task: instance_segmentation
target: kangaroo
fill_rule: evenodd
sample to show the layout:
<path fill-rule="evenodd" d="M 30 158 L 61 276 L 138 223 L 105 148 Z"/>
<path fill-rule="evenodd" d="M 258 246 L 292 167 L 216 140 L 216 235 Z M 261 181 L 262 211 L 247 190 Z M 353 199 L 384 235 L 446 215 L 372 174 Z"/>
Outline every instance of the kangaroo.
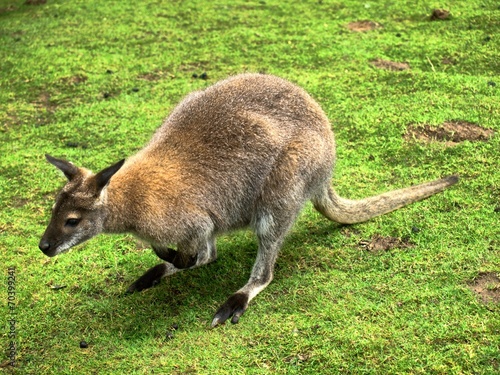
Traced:
<path fill-rule="evenodd" d="M 334 137 L 329 120 L 318 104 L 302 89 L 283 79 L 265 74 L 242 74 L 221 81 L 203 90 L 191 93 L 175 108 L 143 149 L 127 160 L 122 160 L 95 174 L 70 162 L 45 155 L 48 161 L 63 172 L 69 181 L 59 193 L 53 206 L 51 220 L 39 244 L 40 251 L 51 257 L 63 252 L 100 233 L 131 233 L 151 244 L 153 250 L 163 262 L 149 269 L 128 288 L 128 292 L 140 291 L 155 285 L 164 277 L 185 269 L 194 268 L 214 261 L 217 257 L 215 240 L 218 234 L 249 226 L 258 238 L 258 253 L 248 282 L 221 305 L 212 320 L 212 328 L 229 320 L 237 324 L 251 300 L 271 282 L 276 259 L 285 237 L 305 203 L 311 200 L 316 210 L 332 221 L 349 224 L 362 222 L 435 194 L 456 183 L 459 177 L 452 176 L 359 200 L 341 198 L 330 185 L 335 158 Z"/>

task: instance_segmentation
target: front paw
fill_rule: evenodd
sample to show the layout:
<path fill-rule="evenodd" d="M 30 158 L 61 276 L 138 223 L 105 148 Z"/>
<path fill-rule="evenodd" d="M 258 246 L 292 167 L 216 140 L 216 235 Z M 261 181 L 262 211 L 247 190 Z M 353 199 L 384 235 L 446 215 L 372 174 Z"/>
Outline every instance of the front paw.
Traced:
<path fill-rule="evenodd" d="M 151 268 L 147 271 L 128 288 L 126 293 L 128 294 L 141 291 L 155 286 L 160 283 L 161 279 L 166 273 L 167 267 L 165 263 L 161 263 Z"/>
<path fill-rule="evenodd" d="M 235 293 L 219 308 L 214 317 L 210 326 L 214 327 L 223 323 L 232 316 L 231 323 L 235 324 L 239 322 L 239 318 L 243 315 L 248 306 L 248 296 L 243 293 Z"/>

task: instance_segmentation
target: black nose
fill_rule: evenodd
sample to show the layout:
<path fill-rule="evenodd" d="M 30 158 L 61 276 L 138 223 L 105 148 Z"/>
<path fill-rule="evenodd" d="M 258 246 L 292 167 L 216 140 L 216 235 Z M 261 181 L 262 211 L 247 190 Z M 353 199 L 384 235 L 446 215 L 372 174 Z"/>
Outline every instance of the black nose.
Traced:
<path fill-rule="evenodd" d="M 39 249 L 44 253 L 50 249 L 50 244 L 49 242 L 45 240 L 41 240 L 39 244 Z"/>

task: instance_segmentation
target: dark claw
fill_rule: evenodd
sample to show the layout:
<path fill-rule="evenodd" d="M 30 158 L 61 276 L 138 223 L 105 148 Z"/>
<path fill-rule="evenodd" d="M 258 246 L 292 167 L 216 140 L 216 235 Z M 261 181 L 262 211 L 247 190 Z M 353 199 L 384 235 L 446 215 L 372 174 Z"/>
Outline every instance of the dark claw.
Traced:
<path fill-rule="evenodd" d="M 248 304 L 248 296 L 243 293 L 235 293 L 219 308 L 214 317 L 210 326 L 214 327 L 223 323 L 232 316 L 231 323 L 236 324 L 239 322 L 239 319 L 243 314 L 247 308 Z"/>
<path fill-rule="evenodd" d="M 151 268 L 147 271 L 128 288 L 126 293 L 128 294 L 141 291 L 155 286 L 159 284 L 166 271 L 166 265 L 167 264 L 163 263 L 158 265 Z"/>

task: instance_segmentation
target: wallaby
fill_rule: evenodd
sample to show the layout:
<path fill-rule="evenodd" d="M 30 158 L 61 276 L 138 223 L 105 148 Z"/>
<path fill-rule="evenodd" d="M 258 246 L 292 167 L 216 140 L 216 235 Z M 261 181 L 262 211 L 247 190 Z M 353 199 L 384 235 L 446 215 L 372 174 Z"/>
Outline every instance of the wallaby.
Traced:
<path fill-rule="evenodd" d="M 263 74 L 242 74 L 227 79 L 205 89 L 190 94 L 176 107 L 144 148 L 126 161 L 122 160 L 96 174 L 69 162 L 46 155 L 47 160 L 62 171 L 69 181 L 59 193 L 52 209 L 52 218 L 38 246 L 47 256 L 54 256 L 102 232 L 115 233 L 129 232 L 151 244 L 154 251 L 164 262 L 150 269 L 129 287 L 128 292 L 139 291 L 154 286 L 163 278 L 183 269 L 200 266 L 216 260 L 215 236 L 228 231 L 245 227 L 253 229 L 258 239 L 258 254 L 248 282 L 228 299 L 217 311 L 211 325 L 216 326 L 230 318 L 236 324 L 252 299 L 270 283 L 279 249 L 302 207 L 309 199 L 319 212 L 332 221 L 349 224 L 361 222 L 430 196 L 457 182 L 458 178 L 453 176 L 359 200 L 342 199 L 330 186 L 335 157 L 334 138 L 329 121 L 320 107 L 304 90 L 281 78 Z"/>

